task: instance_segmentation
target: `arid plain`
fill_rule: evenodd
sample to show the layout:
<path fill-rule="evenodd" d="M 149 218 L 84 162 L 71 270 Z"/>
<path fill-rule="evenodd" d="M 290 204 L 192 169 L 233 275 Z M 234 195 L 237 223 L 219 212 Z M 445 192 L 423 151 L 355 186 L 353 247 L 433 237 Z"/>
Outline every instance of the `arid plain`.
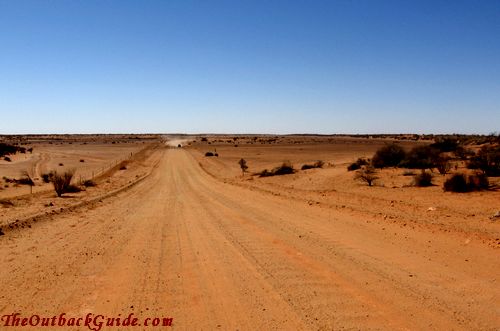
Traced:
<path fill-rule="evenodd" d="M 92 313 L 112 315 L 171 316 L 175 330 L 498 330 L 500 326 L 500 249 L 500 218 L 492 216 L 500 210 L 499 177 L 489 177 L 491 189 L 465 193 L 443 192 L 443 182 L 452 175 L 432 172 L 433 186 L 416 188 L 411 182 L 418 171 L 391 167 L 378 170 L 374 186 L 355 179 L 355 172 L 346 168 L 360 158 L 371 158 L 379 148 L 394 142 L 408 150 L 416 146 L 428 145 L 432 141 L 395 137 L 226 135 L 182 136 L 153 135 L 12 136 L 7 143 L 17 142 L 34 149 L 29 153 L 18 153 L 0 162 L 1 187 L 0 196 L 0 285 L 0 315 L 13 313 L 54 315 L 62 312 L 76 316 Z M 50 182 L 44 182 L 43 175 L 51 171 L 69 170 L 74 171 L 73 182 L 82 190 L 57 197 Z M 265 169 L 273 169 L 286 161 L 294 167 L 294 173 L 276 176 L 258 176 Z M 34 187 L 11 181 L 24 175 L 33 179 Z M 322 161 L 322 167 L 301 170 L 302 165 Z M 468 171 L 460 160 L 450 172 Z M 247 162 L 245 172 L 239 163 L 242 158 Z M 93 185 L 80 185 L 90 179 Z"/>

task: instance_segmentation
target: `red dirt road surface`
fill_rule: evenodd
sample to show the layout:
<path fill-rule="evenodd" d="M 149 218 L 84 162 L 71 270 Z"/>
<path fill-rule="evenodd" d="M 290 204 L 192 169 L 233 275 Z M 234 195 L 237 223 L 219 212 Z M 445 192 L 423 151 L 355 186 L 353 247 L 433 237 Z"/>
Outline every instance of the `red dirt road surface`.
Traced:
<path fill-rule="evenodd" d="M 84 316 L 88 313 L 108 315 L 171 316 L 175 330 L 500 330 L 499 250 L 477 241 L 428 227 L 412 228 L 377 218 L 357 216 L 344 210 L 299 202 L 290 198 L 224 182 L 204 172 L 190 150 L 165 148 L 157 151 L 159 162 L 148 177 L 126 190 L 97 203 L 55 215 L 28 228 L 11 231 L 0 237 L 0 315 L 19 312 L 26 316 L 33 314 L 48 316 L 64 313 L 74 316 Z"/>

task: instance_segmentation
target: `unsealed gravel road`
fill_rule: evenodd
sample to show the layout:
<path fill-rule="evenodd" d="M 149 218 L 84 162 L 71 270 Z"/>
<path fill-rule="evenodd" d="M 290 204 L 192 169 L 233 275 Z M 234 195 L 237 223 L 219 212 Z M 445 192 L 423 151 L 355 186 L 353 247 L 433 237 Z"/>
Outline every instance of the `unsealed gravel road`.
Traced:
<path fill-rule="evenodd" d="M 282 197 L 224 183 L 213 178 L 203 171 L 188 151 L 181 149 L 163 149 L 159 165 L 147 179 L 130 189 L 97 205 L 58 215 L 47 221 L 0 237 L 0 315 L 18 312 L 25 316 L 35 314 L 46 316 L 63 313 L 78 317 L 89 313 L 113 316 L 134 314 L 140 318 L 171 316 L 174 330 L 370 330 L 500 330 L 499 251 L 482 244 L 464 241 L 447 233 L 388 224 L 382 230 L 375 219 L 358 219 L 341 210 L 299 203 Z M 0 330 L 9 329 L 0 323 Z M 126 328 L 103 328 L 109 330 Z"/>

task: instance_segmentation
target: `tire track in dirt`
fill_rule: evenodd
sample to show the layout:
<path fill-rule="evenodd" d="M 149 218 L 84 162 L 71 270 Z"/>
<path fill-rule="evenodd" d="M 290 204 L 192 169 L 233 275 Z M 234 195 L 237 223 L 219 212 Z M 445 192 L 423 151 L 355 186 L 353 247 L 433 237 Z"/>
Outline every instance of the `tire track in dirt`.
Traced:
<path fill-rule="evenodd" d="M 443 330 L 494 329 L 498 327 L 498 289 L 494 281 L 498 256 L 480 246 L 469 246 L 461 252 L 454 241 L 447 241 L 445 234 L 434 235 L 388 226 L 387 231 L 400 231 L 397 237 L 349 215 L 317 208 L 278 197 L 273 197 L 219 182 L 202 171 L 192 157 L 182 149 L 164 150 L 160 162 L 151 175 L 135 186 L 99 203 L 55 216 L 50 220 L 0 238 L 0 283 L 6 284 L 0 294 L 0 314 L 13 312 L 81 315 L 88 312 L 115 315 L 133 312 L 138 316 L 173 316 L 176 330 L 199 330 L 228 329 L 250 330 L 425 329 Z M 424 245 L 430 237 L 439 243 L 432 247 Z M 463 262 L 465 255 L 472 261 Z"/>

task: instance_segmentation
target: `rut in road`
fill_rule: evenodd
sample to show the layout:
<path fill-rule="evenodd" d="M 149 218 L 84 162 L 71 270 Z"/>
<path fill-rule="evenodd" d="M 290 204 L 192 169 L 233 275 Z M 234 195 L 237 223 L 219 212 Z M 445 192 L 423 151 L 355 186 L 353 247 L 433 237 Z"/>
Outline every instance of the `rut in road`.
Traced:
<path fill-rule="evenodd" d="M 451 259 L 447 252 L 456 251 L 459 245 L 444 238 L 439 251 L 430 251 L 424 247 L 430 237 L 436 238 L 436 234 L 416 233 L 409 243 L 375 230 L 370 224 L 341 213 L 299 204 L 282 198 L 223 183 L 204 173 L 189 152 L 181 149 L 165 149 L 159 166 L 148 179 L 122 194 L 106 200 L 99 206 L 66 214 L 0 240 L 1 284 L 5 284 L 0 297 L 1 314 L 19 311 L 26 313 L 83 315 L 88 312 L 112 315 L 134 313 L 139 316 L 173 316 L 175 329 L 184 330 L 219 329 L 258 330 L 330 330 L 346 328 L 369 329 L 493 329 L 500 324 L 495 309 L 488 309 L 498 298 L 498 289 L 492 281 L 496 255 L 484 254 L 481 247 L 467 253 L 477 264 L 491 266 L 480 270 L 466 269 Z M 464 294 L 475 299 L 471 302 L 464 299 Z"/>

